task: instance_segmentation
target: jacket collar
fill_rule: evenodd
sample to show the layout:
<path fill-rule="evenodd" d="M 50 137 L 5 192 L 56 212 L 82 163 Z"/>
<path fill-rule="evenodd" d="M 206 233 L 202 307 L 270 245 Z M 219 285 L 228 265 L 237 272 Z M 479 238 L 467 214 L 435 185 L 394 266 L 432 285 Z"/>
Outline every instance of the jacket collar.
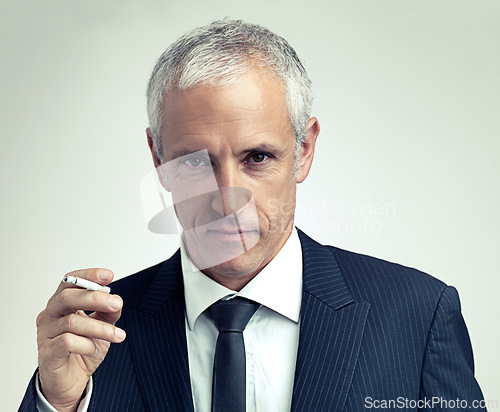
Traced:
<path fill-rule="evenodd" d="M 352 297 L 346 285 L 340 268 L 333 254 L 332 248 L 323 246 L 309 237 L 298 229 L 299 238 L 302 246 L 303 266 L 303 292 L 314 296 L 332 309 L 337 310 L 354 302 Z M 170 259 L 162 263 L 147 290 L 138 307 L 138 310 L 153 314 L 173 295 L 179 295 L 184 293 L 182 274 L 180 249 Z"/>
<path fill-rule="evenodd" d="M 347 286 L 340 266 L 335 256 L 333 248 L 320 245 L 299 230 L 303 254 L 303 292 L 301 310 L 301 324 L 291 411 L 315 410 L 319 411 L 342 410 L 345 403 L 356 365 L 369 307 L 368 303 L 355 301 Z M 185 314 L 180 255 L 178 251 L 174 256 L 160 266 L 138 307 L 127 319 L 132 329 L 138 331 L 137 336 L 129 337 L 138 379 L 150 409 L 155 410 L 157 405 L 171 405 L 171 410 L 193 411 L 187 354 L 185 330 Z M 179 342 L 172 346 L 172 340 Z M 151 361 L 144 361 L 144 355 Z"/>
<path fill-rule="evenodd" d="M 124 327 L 136 332 L 128 336 L 134 366 L 147 410 L 164 410 L 167 404 L 169 411 L 194 412 L 187 354 L 187 347 L 185 329 L 185 315 L 180 256 L 179 250 L 172 258 L 162 263 L 138 306 L 136 310 L 129 311 L 126 318 Z"/>
<path fill-rule="evenodd" d="M 356 365 L 360 346 L 370 305 L 365 302 L 355 302 L 345 282 L 343 274 L 333 252 L 333 248 L 322 246 L 299 231 L 303 252 L 303 268 L 304 284 L 301 311 L 301 323 L 294 386 L 292 400 L 292 411 L 314 410 L 319 411 L 343 410 Z"/>
<path fill-rule="evenodd" d="M 323 246 L 309 237 L 299 230 L 298 232 L 302 247 L 303 255 L 303 292 L 312 295 L 326 305 L 334 310 L 338 310 L 354 302 L 345 282 L 339 266 L 333 254 L 333 248 Z"/>

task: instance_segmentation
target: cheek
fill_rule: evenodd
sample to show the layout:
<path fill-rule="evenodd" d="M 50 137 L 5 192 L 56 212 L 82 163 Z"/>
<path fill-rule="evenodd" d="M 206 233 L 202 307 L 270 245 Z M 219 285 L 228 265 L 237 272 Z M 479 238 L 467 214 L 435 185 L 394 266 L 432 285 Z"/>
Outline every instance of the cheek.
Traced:
<path fill-rule="evenodd" d="M 267 182 L 260 182 L 254 186 L 252 191 L 259 218 L 261 229 L 265 231 L 269 230 L 270 226 L 276 227 L 280 227 L 287 224 L 290 216 L 293 212 L 295 205 L 295 183 L 292 182 L 293 177 L 293 173 L 279 173 Z"/>
<path fill-rule="evenodd" d="M 278 199 L 274 198 L 265 198 L 257 207 L 260 215 L 262 215 L 267 221 L 274 220 L 279 215 L 280 207 L 280 203 Z"/>
<path fill-rule="evenodd" d="M 271 229 L 271 227 L 277 228 L 278 227 L 286 226 L 292 213 L 294 208 L 291 199 L 282 197 L 276 197 L 272 198 L 270 197 L 257 204 L 256 203 L 261 229 L 262 230 L 263 225 L 265 229 Z"/>
<path fill-rule="evenodd" d="M 184 229 L 190 229 L 196 226 L 200 226 L 214 221 L 215 219 L 211 214 L 211 199 L 208 193 L 203 195 L 198 196 L 179 202 L 174 205 L 178 219 Z"/>

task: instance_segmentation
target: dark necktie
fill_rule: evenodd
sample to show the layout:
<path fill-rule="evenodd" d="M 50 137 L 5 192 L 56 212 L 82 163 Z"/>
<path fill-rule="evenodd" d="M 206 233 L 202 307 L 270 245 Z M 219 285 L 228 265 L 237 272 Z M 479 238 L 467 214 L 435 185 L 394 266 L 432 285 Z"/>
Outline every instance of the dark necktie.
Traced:
<path fill-rule="evenodd" d="M 206 310 L 219 331 L 216 345 L 213 376 L 212 399 L 212 412 L 244 412 L 246 407 L 246 373 L 245 350 L 242 333 L 248 322 L 260 305 L 252 301 L 241 298 L 236 298 L 217 302 Z"/>

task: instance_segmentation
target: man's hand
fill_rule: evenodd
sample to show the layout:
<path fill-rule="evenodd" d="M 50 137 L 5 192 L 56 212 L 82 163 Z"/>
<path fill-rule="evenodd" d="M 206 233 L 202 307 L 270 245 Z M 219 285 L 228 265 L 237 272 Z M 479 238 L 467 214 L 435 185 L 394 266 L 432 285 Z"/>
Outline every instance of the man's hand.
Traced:
<path fill-rule="evenodd" d="M 50 299 L 45 309 L 37 317 L 37 333 L 40 383 L 43 394 L 50 404 L 60 411 L 75 411 L 90 377 L 105 358 L 111 342 L 117 343 L 125 340 L 125 332 L 113 325 L 120 318 L 123 301 L 118 295 L 112 295 L 99 291 L 91 291 L 61 282 L 56 292 Z M 105 269 L 87 269 L 73 272 L 69 274 L 104 285 L 109 284 L 113 278 L 113 273 Z M 84 311 L 94 312 L 88 316 Z"/>

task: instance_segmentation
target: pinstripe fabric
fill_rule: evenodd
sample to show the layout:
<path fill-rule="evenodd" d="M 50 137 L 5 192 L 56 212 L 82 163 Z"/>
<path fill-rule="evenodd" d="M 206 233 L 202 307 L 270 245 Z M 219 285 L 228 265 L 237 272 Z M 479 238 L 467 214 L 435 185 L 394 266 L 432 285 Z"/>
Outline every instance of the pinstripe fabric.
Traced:
<path fill-rule="evenodd" d="M 364 411 L 367 396 L 374 400 L 396 400 L 400 397 L 412 401 L 437 396 L 446 399 L 482 399 L 482 394 L 474 378 L 471 345 L 460 311 L 458 296 L 454 289 L 419 271 L 377 259 L 318 244 L 299 231 L 303 252 L 304 276 L 300 336 L 292 403 L 292 411 Z M 112 346 L 104 362 L 95 373 L 95 382 L 90 411 L 193 411 L 184 326 L 184 302 L 179 252 L 172 259 L 112 284 L 113 293 L 122 295 L 125 305 L 119 324 L 128 332 L 124 343 Z M 35 411 L 33 379 L 21 404 L 21 411 Z M 416 407 L 384 409 L 416 412 Z M 437 407 L 428 410 L 455 410 Z"/>
<path fill-rule="evenodd" d="M 329 248 L 319 247 L 299 231 L 303 249 L 303 264 L 304 268 L 303 293 L 301 312 L 301 327 L 292 405 L 292 411 L 318 410 L 330 411 L 341 410 L 351 381 L 364 328 L 365 321 L 370 305 L 364 302 L 354 303 L 351 295 L 346 286 L 337 263 Z"/>
<path fill-rule="evenodd" d="M 171 411 L 193 411 L 188 365 L 184 320 L 184 296 L 180 266 L 180 254 L 178 251 L 170 260 L 150 269 L 151 275 L 144 278 L 143 294 L 135 288 L 139 285 L 126 279 L 116 282 L 113 286 L 113 292 L 121 295 L 126 303 L 126 297 L 135 295 L 129 306 L 125 307 L 121 318 L 122 326 L 128 332 L 129 355 L 128 362 L 133 365 L 138 387 L 144 406 L 137 409 L 124 409 L 128 410 Z M 109 403 L 106 393 L 116 392 L 125 398 L 119 404 L 129 407 L 128 393 L 123 393 L 120 385 L 113 381 L 109 382 L 110 373 L 106 370 L 101 371 L 102 366 L 109 363 L 107 359 L 96 373 L 96 382 L 101 374 L 107 377 L 106 381 L 102 386 L 101 396 L 92 399 L 91 405 L 96 407 L 95 411 L 108 410 L 121 410 L 116 404 Z M 121 375 L 121 365 L 113 360 L 108 364 L 115 368 L 112 373 Z M 122 345 L 112 345 L 114 349 Z"/>
<path fill-rule="evenodd" d="M 409 411 L 426 410 L 439 411 L 464 410 L 457 408 L 446 408 L 444 404 L 418 408 L 414 401 L 424 401 L 436 397 L 446 400 L 465 399 L 470 406 L 473 400 L 482 400 L 483 396 L 473 374 L 473 362 L 470 341 L 460 310 L 458 295 L 455 289 L 428 275 L 413 269 L 381 260 L 330 247 L 332 255 L 355 302 L 368 302 L 370 306 L 366 319 L 362 341 L 359 349 L 355 370 L 343 407 L 330 410 L 361 411 L 366 409 L 366 399 L 402 401 L 386 410 Z"/>

